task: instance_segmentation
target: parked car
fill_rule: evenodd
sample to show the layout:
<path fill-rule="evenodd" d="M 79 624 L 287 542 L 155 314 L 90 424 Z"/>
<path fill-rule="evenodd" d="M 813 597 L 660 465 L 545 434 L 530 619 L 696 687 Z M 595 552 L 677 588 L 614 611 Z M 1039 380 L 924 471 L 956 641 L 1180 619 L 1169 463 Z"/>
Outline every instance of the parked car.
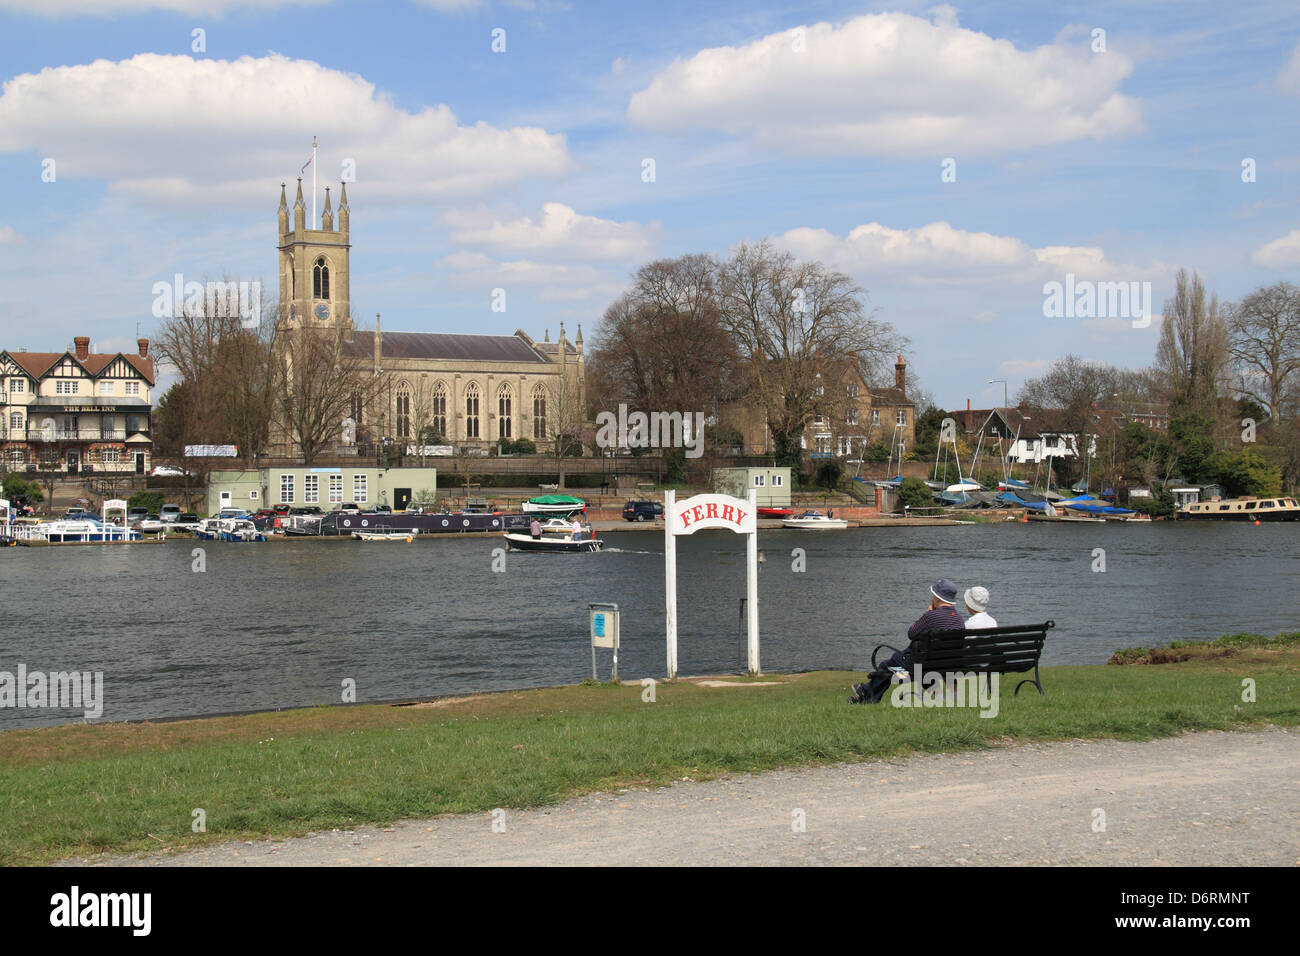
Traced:
<path fill-rule="evenodd" d="M 627 501 L 623 507 L 621 516 L 627 521 L 650 521 L 662 519 L 664 511 L 662 503 L 650 501 Z"/>
<path fill-rule="evenodd" d="M 147 508 L 130 508 L 127 517 L 127 523 L 132 526 L 145 517 L 149 513 Z"/>
<path fill-rule="evenodd" d="M 144 533 L 156 533 L 164 531 L 166 525 L 160 520 L 160 516 L 155 514 L 146 514 L 138 523 L 138 530 Z"/>
<path fill-rule="evenodd" d="M 281 503 L 282 504 L 276 504 L 271 510 L 278 515 L 286 515 L 290 513 L 291 507 L 290 505 Z"/>
<path fill-rule="evenodd" d="M 159 518 L 166 524 L 171 524 L 178 520 L 183 511 L 179 505 L 171 504 L 164 504 L 159 513 Z"/>
<path fill-rule="evenodd" d="M 360 507 L 354 502 L 349 502 L 341 504 L 338 511 L 343 514 L 360 514 Z"/>
<path fill-rule="evenodd" d="M 154 468 L 151 472 L 151 476 L 158 477 L 182 477 L 187 476 L 194 477 L 194 472 L 173 466 L 160 465 Z"/>
<path fill-rule="evenodd" d="M 192 512 L 183 512 L 173 525 L 174 530 L 193 532 L 197 530 L 201 523 L 201 521 L 197 514 Z"/>
<path fill-rule="evenodd" d="M 288 512 L 290 515 L 322 515 L 324 513 L 320 507 L 313 505 L 305 506 L 291 507 Z"/>

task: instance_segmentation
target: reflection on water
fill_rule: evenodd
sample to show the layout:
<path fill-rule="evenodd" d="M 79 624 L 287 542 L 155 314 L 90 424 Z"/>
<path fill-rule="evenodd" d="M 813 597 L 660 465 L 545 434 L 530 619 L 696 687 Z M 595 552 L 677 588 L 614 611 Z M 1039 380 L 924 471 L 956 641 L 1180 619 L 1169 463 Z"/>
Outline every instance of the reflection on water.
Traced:
<path fill-rule="evenodd" d="M 663 536 L 650 530 L 606 535 L 607 551 L 588 555 L 509 553 L 504 573 L 490 570 L 498 538 L 437 539 L 410 544 L 304 541 L 255 545 L 206 542 L 207 572 L 191 572 L 191 542 L 172 541 L 163 546 L 100 546 L 0 550 L 0 575 L 5 593 L 0 669 L 104 671 L 104 720 L 155 718 L 340 702 L 344 679 L 355 679 L 359 702 L 577 682 L 591 673 L 585 606 L 591 601 L 618 602 L 622 611 L 620 675 L 625 679 L 664 674 Z M 940 576 L 990 589 L 990 613 L 1004 625 L 1055 619 L 1043 662 L 1102 664 L 1115 648 L 1248 631 L 1270 633 L 1300 627 L 1294 582 L 1300 578 L 1300 526 L 1206 525 L 1157 523 L 1148 526 L 1020 524 L 924 528 L 872 528 L 841 532 L 760 531 L 760 626 L 765 671 L 864 666 L 875 643 L 897 642 L 928 602 L 928 585 Z M 678 539 L 680 673 L 737 672 L 745 661 L 739 603 L 745 592 L 744 539 L 721 531 Z M 2 708 L 0 729 L 34 726 L 80 718 L 71 712 Z M 806 550 L 806 573 L 793 573 L 791 550 Z M 1091 572 L 1095 548 L 1105 549 L 1106 573 Z M 601 676 L 608 674 L 608 651 L 600 651 Z"/>

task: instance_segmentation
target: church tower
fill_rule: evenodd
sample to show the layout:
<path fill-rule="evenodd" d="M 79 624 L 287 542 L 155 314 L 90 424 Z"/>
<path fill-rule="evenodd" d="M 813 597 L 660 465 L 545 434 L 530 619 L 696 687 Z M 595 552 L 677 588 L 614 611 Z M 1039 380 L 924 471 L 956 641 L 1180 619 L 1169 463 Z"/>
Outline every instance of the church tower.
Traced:
<path fill-rule="evenodd" d="M 345 183 L 341 190 L 338 209 L 338 229 L 334 228 L 334 217 L 328 187 L 319 229 L 306 229 L 306 204 L 303 196 L 302 181 L 299 177 L 290 228 L 290 213 L 283 183 L 278 218 L 280 265 L 280 324 L 286 328 L 313 326 L 351 329 L 349 241 L 350 214 Z"/>

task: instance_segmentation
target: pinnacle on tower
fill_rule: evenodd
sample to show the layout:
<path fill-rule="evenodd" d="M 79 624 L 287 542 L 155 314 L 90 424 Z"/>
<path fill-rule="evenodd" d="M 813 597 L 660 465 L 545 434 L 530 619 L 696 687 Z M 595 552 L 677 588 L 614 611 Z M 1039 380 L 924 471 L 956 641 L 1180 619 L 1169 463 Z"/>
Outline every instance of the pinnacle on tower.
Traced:
<path fill-rule="evenodd" d="M 326 200 L 324 209 L 322 213 L 321 226 L 320 228 L 325 231 L 333 231 L 333 216 L 329 192 L 329 187 L 326 187 Z"/>
<path fill-rule="evenodd" d="M 279 233 L 282 235 L 288 232 L 288 226 L 289 216 L 285 189 L 286 185 L 282 181 L 282 188 L 280 204 L 278 210 L 278 217 Z"/>
<path fill-rule="evenodd" d="M 302 231 L 305 227 L 305 203 L 302 188 L 302 180 L 300 176 L 298 180 L 296 200 L 294 206 L 294 226 L 295 232 Z"/>
<path fill-rule="evenodd" d="M 350 225 L 350 208 L 347 197 L 346 188 L 346 183 L 341 183 L 341 190 L 340 201 L 338 209 L 339 231 L 346 235 L 349 231 Z"/>

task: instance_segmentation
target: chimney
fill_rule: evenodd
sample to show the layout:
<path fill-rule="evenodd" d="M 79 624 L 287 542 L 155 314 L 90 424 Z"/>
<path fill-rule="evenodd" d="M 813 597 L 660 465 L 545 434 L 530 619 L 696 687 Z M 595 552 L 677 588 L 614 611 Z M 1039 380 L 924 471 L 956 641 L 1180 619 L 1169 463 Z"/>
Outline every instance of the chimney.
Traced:
<path fill-rule="evenodd" d="M 138 338 L 137 343 L 140 357 L 148 357 L 149 341 L 147 338 Z"/>
<path fill-rule="evenodd" d="M 971 412 L 971 400 L 969 397 L 967 400 L 967 409 L 966 407 L 967 412 Z"/>
<path fill-rule="evenodd" d="M 89 347 L 90 339 L 86 336 L 78 336 L 74 337 L 75 355 L 77 359 L 83 361 L 87 359 L 89 354 Z"/>
<path fill-rule="evenodd" d="M 895 373 L 896 387 L 900 390 L 905 391 L 905 364 L 899 354 L 895 367 Z"/>

